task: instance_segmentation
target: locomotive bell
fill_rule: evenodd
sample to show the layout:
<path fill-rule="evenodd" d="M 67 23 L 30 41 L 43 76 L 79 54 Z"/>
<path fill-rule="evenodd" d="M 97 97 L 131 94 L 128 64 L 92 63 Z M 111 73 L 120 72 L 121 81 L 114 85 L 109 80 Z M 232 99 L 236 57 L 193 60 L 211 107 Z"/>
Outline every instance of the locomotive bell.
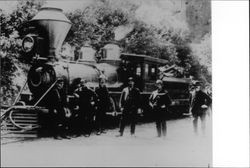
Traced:
<path fill-rule="evenodd" d="M 31 19 L 30 24 L 35 26 L 38 30 L 40 32 L 40 36 L 44 38 L 45 42 L 45 43 L 42 44 L 44 45 L 42 57 L 53 58 L 55 58 L 59 52 L 61 48 L 62 44 L 65 39 L 67 34 L 71 27 L 71 23 L 66 16 L 62 13 L 62 9 L 53 7 L 42 7 L 36 16 L 35 16 Z"/>

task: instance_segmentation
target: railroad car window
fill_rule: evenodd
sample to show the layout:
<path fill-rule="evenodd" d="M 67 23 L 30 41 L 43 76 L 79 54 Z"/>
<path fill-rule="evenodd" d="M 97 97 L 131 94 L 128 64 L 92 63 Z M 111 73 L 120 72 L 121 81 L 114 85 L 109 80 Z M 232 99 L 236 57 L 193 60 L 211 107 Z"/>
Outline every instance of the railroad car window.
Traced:
<path fill-rule="evenodd" d="M 141 75 L 141 68 L 139 64 L 136 69 L 136 75 L 142 76 Z"/>
<path fill-rule="evenodd" d="M 156 66 L 155 65 L 150 65 L 149 68 L 149 75 L 148 73 L 149 77 L 150 80 L 154 80 L 158 77 L 156 77 L 157 75 Z"/>
<path fill-rule="evenodd" d="M 145 72 L 146 76 L 148 76 L 149 66 L 148 64 L 145 64 Z"/>
<path fill-rule="evenodd" d="M 148 80 L 149 78 L 149 64 L 145 64 L 145 65 L 144 69 L 145 67 L 144 74 L 145 80 Z"/>
<path fill-rule="evenodd" d="M 151 70 L 151 74 L 155 74 L 155 67 L 152 67 Z"/>

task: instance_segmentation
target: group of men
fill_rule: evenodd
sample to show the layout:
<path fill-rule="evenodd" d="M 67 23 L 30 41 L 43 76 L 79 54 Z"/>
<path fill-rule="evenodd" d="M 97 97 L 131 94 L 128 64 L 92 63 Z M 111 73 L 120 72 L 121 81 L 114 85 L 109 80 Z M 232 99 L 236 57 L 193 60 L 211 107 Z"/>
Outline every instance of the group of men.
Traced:
<path fill-rule="evenodd" d="M 75 90 L 73 91 L 74 101 L 73 110 L 69 111 L 66 93 L 63 89 L 64 79 L 58 79 L 56 86 L 52 91 L 49 97 L 54 101 L 50 103 L 49 109 L 52 119 L 52 125 L 53 135 L 55 139 L 69 138 L 70 133 L 75 136 L 79 136 L 83 135 L 87 137 L 92 133 L 94 126 L 96 127 L 96 134 L 106 133 L 104 129 L 105 117 L 106 113 L 111 105 L 109 92 L 105 84 L 106 78 L 102 76 L 99 79 L 99 85 L 94 91 L 86 85 L 87 81 L 83 79 L 80 79 Z M 119 106 L 122 113 L 120 120 L 119 133 L 117 137 L 123 136 L 124 130 L 126 125 L 130 125 L 130 134 L 134 138 L 137 119 L 138 114 L 142 113 L 141 104 L 141 94 L 139 89 L 135 87 L 135 83 L 133 77 L 128 77 L 128 86 L 123 89 L 120 97 Z M 171 99 L 162 80 L 157 80 L 156 83 L 157 89 L 153 91 L 149 98 L 149 103 L 155 118 L 157 133 L 157 137 L 165 137 L 167 133 L 166 122 L 166 117 L 169 107 L 172 103 Z M 211 101 L 210 97 L 200 90 L 200 86 L 197 84 L 190 100 L 191 104 L 191 111 L 194 117 L 193 121 L 195 130 L 197 129 L 197 121 L 199 117 L 204 121 L 205 110 Z"/>
<path fill-rule="evenodd" d="M 105 85 L 105 78 L 100 77 L 99 80 L 99 87 L 96 88 L 95 91 L 90 88 L 86 85 L 87 81 L 81 78 L 77 83 L 76 88 L 73 92 L 73 100 L 69 105 L 66 95 L 66 93 L 63 87 L 65 81 L 61 78 L 58 79 L 55 87 L 50 93 L 49 97 L 51 100 L 49 104 L 49 111 L 51 119 L 51 127 L 52 133 L 55 139 L 61 139 L 63 138 L 70 139 L 69 134 L 71 137 L 75 137 L 83 135 L 89 137 L 95 125 L 97 131 L 96 135 L 100 135 L 101 133 L 105 133 L 104 128 L 105 113 L 108 109 L 110 104 L 110 98 L 108 90 Z"/>

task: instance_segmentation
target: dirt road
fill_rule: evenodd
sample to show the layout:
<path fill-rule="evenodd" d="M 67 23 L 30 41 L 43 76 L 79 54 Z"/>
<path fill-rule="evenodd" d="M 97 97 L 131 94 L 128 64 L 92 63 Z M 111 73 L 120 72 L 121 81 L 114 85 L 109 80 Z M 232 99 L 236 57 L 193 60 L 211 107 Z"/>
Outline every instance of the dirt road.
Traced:
<path fill-rule="evenodd" d="M 88 138 L 84 137 L 73 138 L 69 140 L 55 140 L 52 138 L 43 138 L 34 140 L 1 145 L 1 166 L 16 166 L 20 167 L 37 166 L 56 166 L 60 167 L 64 166 L 68 167 L 79 166 L 156 166 L 179 166 L 183 167 L 192 166 L 204 167 L 211 166 L 212 150 L 211 123 L 211 118 L 208 118 L 205 133 L 200 132 L 196 135 L 193 131 L 192 122 L 192 118 L 183 118 L 185 119 L 172 120 L 167 122 L 167 136 L 165 139 L 156 137 L 156 129 L 154 123 L 143 124 L 136 127 L 136 137 L 131 137 L 129 134 L 129 129 L 127 126 L 123 137 L 114 137 L 118 134 L 118 129 L 108 130 L 107 134 L 98 135 L 92 135 Z"/>

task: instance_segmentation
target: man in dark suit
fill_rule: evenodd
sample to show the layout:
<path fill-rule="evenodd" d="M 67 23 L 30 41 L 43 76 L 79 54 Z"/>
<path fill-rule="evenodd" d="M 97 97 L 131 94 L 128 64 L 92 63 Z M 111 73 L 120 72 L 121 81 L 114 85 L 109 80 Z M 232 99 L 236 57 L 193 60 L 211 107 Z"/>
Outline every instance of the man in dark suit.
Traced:
<path fill-rule="evenodd" d="M 82 131 L 86 137 L 89 137 L 92 131 L 93 127 L 93 123 L 94 113 L 96 109 L 97 96 L 94 91 L 86 86 L 87 81 L 84 79 L 82 79 L 81 82 L 80 86 L 74 91 L 74 95 L 77 99 L 78 98 L 79 109 L 78 120 L 80 128 L 79 128 L 81 133 Z"/>
<path fill-rule="evenodd" d="M 191 97 L 191 101 L 190 110 L 192 114 L 194 119 L 193 122 L 194 130 L 196 134 L 197 132 L 197 126 L 198 120 L 200 117 L 202 125 L 202 129 L 204 132 L 205 128 L 205 124 L 206 112 L 208 107 L 211 103 L 212 100 L 211 99 L 208 95 L 201 90 L 201 84 L 200 82 L 196 82 L 194 85 L 195 90 Z"/>
<path fill-rule="evenodd" d="M 130 130 L 131 136 L 134 136 L 135 132 L 136 121 L 138 112 L 140 112 L 141 111 L 140 106 L 140 93 L 139 89 L 134 87 L 134 79 L 131 77 L 129 77 L 128 80 L 128 87 L 124 88 L 121 94 L 120 99 L 119 105 L 122 112 L 122 116 L 121 117 L 119 135 L 116 136 L 123 136 L 124 129 L 126 124 L 131 124 L 131 128 Z"/>
<path fill-rule="evenodd" d="M 102 133 L 107 133 L 104 131 L 104 127 L 105 121 L 106 113 L 109 109 L 110 105 L 110 97 L 109 92 L 105 84 L 106 79 L 105 76 L 100 76 L 99 79 L 99 87 L 97 87 L 95 91 L 98 97 L 98 105 L 97 103 L 98 108 L 96 112 L 96 121 L 97 131 L 97 135 L 100 135 Z"/>
<path fill-rule="evenodd" d="M 168 110 L 169 105 L 171 104 L 171 100 L 169 96 L 167 91 L 165 90 L 163 86 L 163 82 L 160 80 L 156 80 L 157 90 L 153 91 L 150 97 L 149 98 L 149 104 L 152 108 L 154 115 L 155 115 L 156 125 L 158 137 L 160 137 L 163 135 L 165 138 L 166 134 L 166 118 Z"/>
<path fill-rule="evenodd" d="M 53 135 L 55 139 L 59 139 L 64 138 L 68 139 L 70 138 L 65 135 L 66 131 L 66 124 L 67 120 L 65 114 L 66 116 L 66 112 L 67 100 L 66 93 L 64 89 L 64 82 L 63 78 L 59 78 L 55 86 L 48 96 L 49 101 L 48 102 L 50 115 L 52 120 L 51 119 L 52 125 Z"/>

